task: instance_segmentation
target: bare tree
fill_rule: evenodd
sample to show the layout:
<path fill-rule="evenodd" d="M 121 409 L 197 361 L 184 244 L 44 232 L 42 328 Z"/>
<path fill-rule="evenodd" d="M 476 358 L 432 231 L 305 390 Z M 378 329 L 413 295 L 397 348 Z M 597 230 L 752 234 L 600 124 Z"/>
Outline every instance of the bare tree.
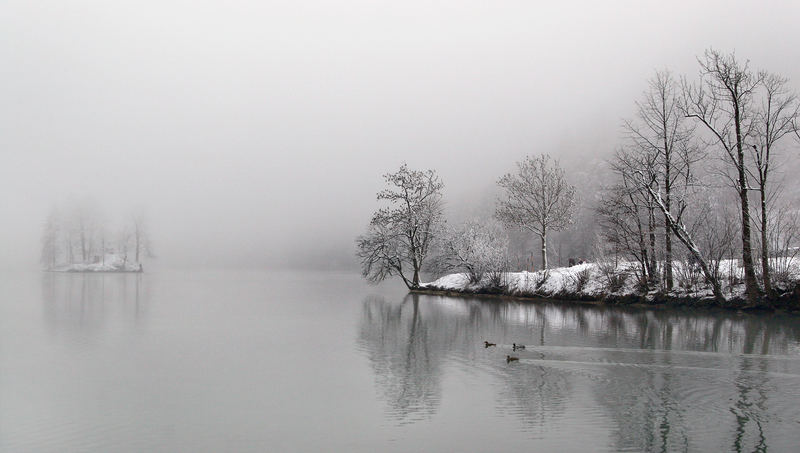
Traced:
<path fill-rule="evenodd" d="M 128 261 L 128 257 L 131 239 L 132 235 L 129 227 L 123 226 L 119 231 L 117 235 L 116 242 L 116 249 L 117 253 L 123 260 L 123 265 L 127 266 Z"/>
<path fill-rule="evenodd" d="M 131 230 L 135 259 L 135 263 L 140 264 L 142 256 L 152 256 L 152 246 L 146 220 L 146 217 L 143 210 L 136 210 L 131 217 Z"/>
<path fill-rule="evenodd" d="M 92 226 L 90 214 L 85 206 L 83 206 L 78 208 L 77 213 L 76 223 L 80 245 L 81 257 L 81 262 L 85 264 L 88 262 L 89 255 L 91 244 L 91 230 Z"/>
<path fill-rule="evenodd" d="M 666 226 L 689 251 L 693 260 L 697 262 L 707 280 L 711 283 L 713 293 L 716 299 L 721 302 L 725 301 L 717 274 L 713 270 L 686 223 L 685 215 L 689 204 L 688 190 L 694 178 L 692 171 L 692 165 L 696 159 L 684 158 L 682 164 L 683 181 L 680 192 L 673 186 L 671 207 L 667 207 L 663 197 L 663 186 L 664 182 L 651 157 L 658 154 L 652 152 L 618 152 L 615 163 L 623 181 L 628 185 L 628 193 L 632 195 L 636 191 L 643 191 L 647 194 L 641 199 L 646 203 L 652 203 L 664 216 Z M 631 198 L 631 204 L 639 209 L 643 202 Z M 689 156 L 689 151 L 685 149 L 680 155 Z"/>
<path fill-rule="evenodd" d="M 784 290 L 789 288 L 792 281 L 793 264 L 800 253 L 800 212 L 789 210 L 787 205 L 786 209 L 777 209 L 773 211 L 773 216 L 769 223 L 769 246 L 774 254 L 772 268 L 775 288 Z"/>
<path fill-rule="evenodd" d="M 48 215 L 45 222 L 42 237 L 42 244 L 41 263 L 48 269 L 55 269 L 59 256 L 59 238 L 61 226 L 60 212 L 54 207 Z"/>
<path fill-rule="evenodd" d="M 624 198 L 616 201 L 624 203 L 627 207 L 627 214 L 631 216 L 630 220 L 634 221 L 638 231 L 640 255 L 643 266 L 642 273 L 644 285 L 657 280 L 656 241 L 656 204 L 649 192 L 640 183 L 643 179 L 637 180 L 636 174 L 641 173 L 647 176 L 643 180 L 647 180 L 652 187 L 659 183 L 658 160 L 658 153 L 651 148 L 641 146 L 634 142 L 629 148 L 621 148 L 616 151 L 614 158 L 609 164 L 620 181 L 618 189 L 623 192 Z M 610 201 L 606 198 L 605 205 Z M 605 214 L 610 214 L 607 208 Z"/>
<path fill-rule="evenodd" d="M 740 200 L 742 226 L 741 230 L 742 252 L 747 298 L 752 303 L 757 303 L 762 293 L 756 277 L 752 250 L 751 225 L 751 217 L 748 194 L 749 189 L 746 154 L 746 141 L 755 132 L 757 115 L 755 111 L 753 99 L 755 91 L 762 82 L 762 75 L 752 73 L 747 63 L 741 64 L 733 54 L 724 55 L 712 49 L 705 52 L 704 58 L 699 60 L 702 78 L 700 85 L 684 84 L 684 101 L 681 106 L 686 116 L 696 119 L 710 133 L 713 143 L 722 148 L 724 159 L 735 172 L 731 180 Z"/>
<path fill-rule="evenodd" d="M 372 282 L 379 282 L 390 276 L 399 275 L 409 289 L 419 288 L 421 270 L 431 249 L 442 221 L 442 182 L 434 170 L 409 170 L 404 163 L 397 172 L 384 175 L 388 187 L 377 194 L 378 201 L 389 204 L 373 214 L 367 233 L 357 238 L 357 256 L 361 259 L 362 275 Z"/>
<path fill-rule="evenodd" d="M 762 103 L 755 119 L 755 135 L 750 154 L 754 165 L 753 175 L 758 185 L 758 189 L 760 205 L 760 237 L 762 277 L 765 292 L 770 295 L 773 293 L 772 282 L 769 262 L 770 258 L 769 247 L 769 203 L 768 184 L 777 144 L 786 136 L 794 131 L 794 124 L 798 118 L 800 105 L 797 101 L 797 96 L 787 86 L 788 80 L 775 74 L 763 73 L 760 75 L 763 90 Z"/>
<path fill-rule="evenodd" d="M 692 237 L 695 237 L 699 248 L 715 280 L 722 283 L 724 276 L 720 267 L 724 260 L 732 258 L 737 251 L 736 238 L 739 234 L 738 215 L 735 208 L 731 210 L 731 204 L 726 200 L 722 201 L 718 200 L 717 194 L 706 194 L 702 200 L 693 201 L 698 207 L 692 223 L 689 227 Z"/>
<path fill-rule="evenodd" d="M 601 228 L 602 238 L 617 252 L 634 259 L 640 265 L 640 282 L 647 284 L 650 275 L 649 252 L 647 244 L 646 215 L 639 201 L 640 191 L 631 187 L 629 178 L 623 176 L 620 183 L 604 191 L 597 207 L 596 211 Z"/>
<path fill-rule="evenodd" d="M 723 303 L 725 300 L 719 280 L 695 241 L 692 235 L 682 219 L 683 214 L 686 206 L 685 204 L 678 210 L 678 214 L 674 216 L 671 211 L 667 209 L 661 197 L 658 187 L 654 189 L 650 181 L 646 180 L 643 174 L 639 172 L 638 176 L 642 179 L 642 186 L 650 193 L 657 205 L 664 215 L 668 226 L 679 240 L 686 246 L 694 260 L 698 263 L 705 277 L 712 284 L 712 290 L 716 300 Z"/>
<path fill-rule="evenodd" d="M 649 83 L 649 88 L 644 94 L 641 101 L 637 102 L 637 120 L 623 123 L 630 145 L 647 157 L 639 160 L 652 168 L 645 169 L 654 176 L 662 189 L 664 206 L 668 211 L 673 212 L 672 200 L 678 185 L 687 183 L 687 170 L 690 164 L 698 159 L 696 149 L 689 144 L 693 130 L 685 124 L 684 117 L 679 107 L 678 85 L 669 71 L 657 71 Z M 672 247 L 672 234 L 670 229 L 666 227 L 664 237 L 664 263 L 666 286 L 668 290 L 673 288 Z M 668 223 L 665 216 L 664 223 Z M 655 259 L 654 252 L 651 259 Z"/>
<path fill-rule="evenodd" d="M 466 273 L 471 283 L 479 283 L 487 274 L 491 277 L 497 277 L 506 268 L 508 260 L 507 252 L 509 243 L 508 238 L 501 225 L 491 221 L 487 222 L 473 220 L 465 222 L 460 229 L 452 229 L 444 233 L 440 241 L 441 254 L 434 261 L 436 270 L 440 272 L 447 272 L 458 271 Z"/>
<path fill-rule="evenodd" d="M 517 163 L 517 173 L 508 173 L 499 179 L 498 185 L 505 190 L 505 199 L 500 200 L 496 213 L 497 218 L 507 226 L 525 229 L 539 236 L 541 240 L 542 260 L 542 269 L 548 269 L 547 254 L 547 235 L 549 231 L 558 231 L 567 227 L 572 221 L 576 206 L 575 188 L 567 182 L 564 170 L 546 154 L 533 157 L 528 156 L 522 161 Z"/>

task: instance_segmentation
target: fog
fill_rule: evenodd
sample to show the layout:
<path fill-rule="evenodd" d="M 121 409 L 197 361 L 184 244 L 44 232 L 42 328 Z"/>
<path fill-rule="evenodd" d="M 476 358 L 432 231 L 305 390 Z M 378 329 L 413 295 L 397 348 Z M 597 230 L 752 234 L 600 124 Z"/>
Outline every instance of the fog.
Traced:
<path fill-rule="evenodd" d="M 406 162 L 412 167 L 437 169 L 443 178 L 449 210 L 458 211 L 483 196 L 526 153 L 549 152 L 566 163 L 593 162 L 610 152 L 619 138 L 621 118 L 633 115 L 633 104 L 655 69 L 667 67 L 679 74 L 697 75 L 696 59 L 708 46 L 732 52 L 756 66 L 790 77 L 795 88 L 800 80 L 799 2 L 670 2 L 557 2 L 503 1 L 307 2 L 137 0 L 133 1 L 8 1 L 0 9 L 0 94 L 0 268 L 37 267 L 42 223 L 52 205 L 87 197 L 111 213 L 141 206 L 147 211 L 158 263 L 171 266 L 349 266 L 354 260 L 353 238 L 362 232 L 376 206 L 375 193 L 382 185 L 381 175 Z"/>

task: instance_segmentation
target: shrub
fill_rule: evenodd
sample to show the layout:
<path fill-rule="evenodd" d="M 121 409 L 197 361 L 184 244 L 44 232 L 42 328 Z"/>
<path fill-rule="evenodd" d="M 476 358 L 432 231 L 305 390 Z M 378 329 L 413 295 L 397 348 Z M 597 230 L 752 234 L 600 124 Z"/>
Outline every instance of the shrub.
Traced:
<path fill-rule="evenodd" d="M 576 273 L 572 274 L 568 277 L 572 284 L 575 288 L 575 291 L 579 293 L 583 291 L 589 281 L 591 277 L 591 271 L 588 267 Z"/>
<path fill-rule="evenodd" d="M 607 291 L 612 293 L 621 290 L 624 286 L 628 277 L 628 272 L 621 268 L 612 260 L 599 260 L 597 264 L 601 275 L 605 282 Z"/>

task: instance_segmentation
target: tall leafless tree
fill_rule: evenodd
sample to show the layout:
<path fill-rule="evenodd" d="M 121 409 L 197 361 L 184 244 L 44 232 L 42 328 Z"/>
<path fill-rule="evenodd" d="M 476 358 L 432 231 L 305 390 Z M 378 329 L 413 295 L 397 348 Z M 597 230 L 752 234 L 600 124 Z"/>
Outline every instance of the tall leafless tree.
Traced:
<path fill-rule="evenodd" d="M 755 133 L 757 116 L 753 99 L 755 92 L 762 81 L 762 75 L 753 73 L 746 62 L 742 63 L 737 60 L 734 54 L 724 54 L 712 49 L 706 51 L 703 58 L 699 59 L 702 79 L 698 85 L 685 84 L 682 108 L 685 115 L 697 120 L 712 137 L 712 142 L 722 149 L 724 159 L 733 171 L 734 175 L 731 180 L 740 200 L 741 222 L 742 259 L 745 273 L 745 282 L 748 301 L 755 304 L 759 301 L 762 291 L 755 272 L 752 241 L 752 224 L 748 193 L 751 189 L 748 182 L 747 161 L 747 140 Z"/>
<path fill-rule="evenodd" d="M 798 118 L 800 105 L 797 101 L 797 95 L 788 88 L 788 79 L 769 73 L 763 73 L 759 76 L 762 82 L 760 110 L 756 113 L 754 137 L 750 154 L 753 162 L 753 176 L 757 183 L 760 203 L 760 237 L 762 278 L 765 292 L 770 295 L 773 291 L 770 266 L 769 237 L 769 190 L 770 174 L 774 163 L 777 146 L 782 139 L 794 131 L 794 125 Z"/>
<path fill-rule="evenodd" d="M 575 188 L 567 182 L 564 170 L 547 153 L 534 157 L 528 156 L 522 161 L 517 163 L 517 172 L 507 174 L 499 179 L 498 185 L 505 190 L 505 198 L 500 200 L 496 213 L 497 218 L 507 226 L 523 228 L 539 236 L 541 240 L 542 264 L 543 269 L 548 269 L 547 252 L 547 235 L 549 231 L 558 231 L 567 227 L 572 221 L 576 206 Z"/>
<path fill-rule="evenodd" d="M 664 70 L 655 73 L 654 77 L 650 79 L 648 89 L 637 103 L 637 116 L 635 120 L 625 121 L 624 126 L 631 147 L 648 157 L 641 162 L 652 164 L 652 168 L 647 170 L 655 177 L 662 190 L 664 204 L 667 210 L 673 212 L 672 200 L 678 185 L 687 184 L 687 170 L 692 162 L 699 158 L 697 151 L 689 142 L 694 130 L 686 124 L 685 118 L 679 108 L 679 87 L 671 72 Z M 673 272 L 672 233 L 670 228 L 665 228 L 664 241 L 664 266 L 666 286 L 668 290 L 673 288 Z M 665 216 L 664 223 L 668 223 Z"/>
<path fill-rule="evenodd" d="M 388 187 L 377 194 L 378 201 L 389 204 L 374 213 L 367 232 L 357 239 L 357 256 L 361 259 L 362 275 L 372 282 L 379 282 L 390 276 L 399 275 L 409 289 L 419 288 L 420 273 L 432 247 L 443 218 L 442 197 L 443 184 L 435 171 L 431 170 L 422 171 L 409 169 L 404 163 L 397 172 L 383 175 Z"/>
<path fill-rule="evenodd" d="M 620 182 L 620 188 L 626 195 L 621 201 L 627 204 L 639 231 L 641 246 L 641 254 L 645 268 L 643 270 L 644 283 L 654 282 L 657 278 L 656 241 L 656 204 L 649 192 L 640 183 L 636 176 L 639 172 L 647 176 L 644 179 L 652 186 L 659 184 L 658 161 L 658 154 L 653 148 L 640 145 L 634 142 L 628 147 L 618 149 L 610 165 Z"/>

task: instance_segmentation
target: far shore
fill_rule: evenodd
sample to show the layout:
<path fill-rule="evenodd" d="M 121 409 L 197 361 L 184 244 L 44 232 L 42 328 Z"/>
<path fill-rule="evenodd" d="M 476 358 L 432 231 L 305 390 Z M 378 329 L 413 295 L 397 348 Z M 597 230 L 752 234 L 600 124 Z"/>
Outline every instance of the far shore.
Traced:
<path fill-rule="evenodd" d="M 83 270 L 65 269 L 67 270 L 49 269 L 45 269 L 44 272 L 57 273 L 83 273 L 88 274 L 109 273 L 113 273 L 117 274 L 122 273 L 133 273 L 140 274 L 145 272 L 142 270 Z"/>

